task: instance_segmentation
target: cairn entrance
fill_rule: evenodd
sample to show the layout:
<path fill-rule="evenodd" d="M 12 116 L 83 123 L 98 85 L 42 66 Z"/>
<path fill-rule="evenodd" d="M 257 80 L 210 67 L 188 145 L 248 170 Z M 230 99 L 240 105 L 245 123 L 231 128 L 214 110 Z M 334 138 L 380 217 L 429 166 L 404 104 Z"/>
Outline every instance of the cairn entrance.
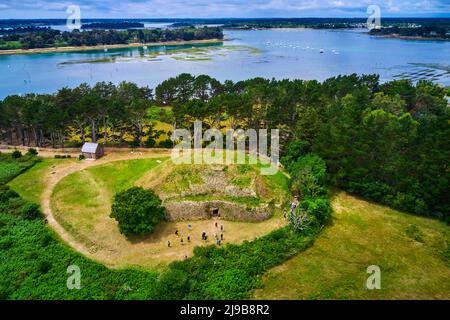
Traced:
<path fill-rule="evenodd" d="M 213 218 L 216 217 L 220 217 L 219 208 L 211 208 L 210 211 L 211 215 Z"/>

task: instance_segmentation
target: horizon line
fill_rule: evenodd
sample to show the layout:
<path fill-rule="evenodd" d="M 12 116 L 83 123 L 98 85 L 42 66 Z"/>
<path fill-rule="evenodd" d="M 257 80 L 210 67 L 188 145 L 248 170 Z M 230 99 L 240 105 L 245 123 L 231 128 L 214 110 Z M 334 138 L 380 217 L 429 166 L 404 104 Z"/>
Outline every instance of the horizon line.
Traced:
<path fill-rule="evenodd" d="M 160 18 L 148 17 L 124 18 L 110 17 L 106 18 L 90 17 L 81 18 L 81 20 L 94 20 L 92 19 L 101 20 L 113 19 L 118 20 L 129 20 L 131 19 L 136 20 L 140 19 L 151 20 L 178 20 L 182 19 L 205 20 L 224 20 L 228 19 L 233 20 L 251 20 L 249 19 L 258 20 L 281 19 L 289 20 L 296 19 L 367 19 L 367 16 L 355 17 L 325 17 L 309 16 L 307 17 L 210 17 L 206 18 L 200 17 L 158 17 Z M 450 14 L 445 16 L 388 16 L 381 19 L 450 19 Z M 67 18 L 0 18 L 0 20 L 67 20 Z"/>

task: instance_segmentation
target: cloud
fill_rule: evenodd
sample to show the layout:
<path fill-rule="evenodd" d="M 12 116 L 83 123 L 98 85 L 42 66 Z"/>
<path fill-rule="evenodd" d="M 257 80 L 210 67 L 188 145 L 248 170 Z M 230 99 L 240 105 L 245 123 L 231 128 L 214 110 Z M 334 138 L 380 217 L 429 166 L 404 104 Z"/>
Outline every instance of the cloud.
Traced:
<path fill-rule="evenodd" d="M 446 0 L 359 0 L 355 1 L 345 0 L 209 0 L 124 0 L 120 1 L 110 0 L 97 1 L 93 0 L 76 0 L 72 1 L 58 0 L 2 0 L 0 7 L 0 18 L 66 18 L 65 10 L 70 4 L 79 5 L 82 11 L 82 16 L 88 18 L 148 18 L 181 17 L 205 18 L 210 17 L 216 18 L 221 17 L 309 17 L 313 16 L 324 17 L 344 17 L 357 16 L 362 17 L 366 16 L 366 8 L 372 4 L 380 5 L 383 16 L 450 16 L 450 2 Z"/>

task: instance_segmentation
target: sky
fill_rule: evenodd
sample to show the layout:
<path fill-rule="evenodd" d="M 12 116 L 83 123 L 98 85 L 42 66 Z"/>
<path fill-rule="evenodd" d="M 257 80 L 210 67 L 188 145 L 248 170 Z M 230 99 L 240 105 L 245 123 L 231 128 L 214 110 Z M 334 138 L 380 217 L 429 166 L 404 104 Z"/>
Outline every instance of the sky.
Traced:
<path fill-rule="evenodd" d="M 378 5 L 381 9 L 381 15 L 385 17 L 450 17 L 450 0 L 244 0 L 118 0 L 75 0 L 71 1 L 59 0 L 0 0 L 0 19 L 27 18 L 68 18 L 66 11 L 69 5 L 78 5 L 81 10 L 81 18 L 255 18 L 284 17 L 288 18 L 297 17 L 368 17 L 367 8 L 371 5 Z"/>

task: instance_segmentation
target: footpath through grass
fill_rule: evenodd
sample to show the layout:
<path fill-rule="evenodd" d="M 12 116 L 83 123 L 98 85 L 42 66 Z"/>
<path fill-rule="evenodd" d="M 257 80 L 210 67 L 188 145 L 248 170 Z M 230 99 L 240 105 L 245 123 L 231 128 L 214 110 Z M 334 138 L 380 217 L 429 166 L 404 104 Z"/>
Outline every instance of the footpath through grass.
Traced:
<path fill-rule="evenodd" d="M 322 231 L 312 248 L 268 272 L 264 279 L 264 288 L 254 292 L 253 298 L 260 299 L 450 299 L 450 228 L 442 222 L 403 213 L 353 197 L 341 191 L 333 199 L 334 210 L 332 223 Z M 366 290 L 367 267 L 371 265 L 378 265 L 381 269 L 381 290 Z"/>
<path fill-rule="evenodd" d="M 134 269 L 111 270 L 100 264 L 92 261 L 75 252 L 59 241 L 53 231 L 39 218 L 23 216 L 23 209 L 28 203 L 12 192 L 5 190 L 0 196 L 0 272 L 3 276 L 0 280 L 0 299 L 239 299 L 248 298 L 251 290 L 260 284 L 259 279 L 267 269 L 275 266 L 312 245 L 318 230 L 310 230 L 304 233 L 295 232 L 289 227 L 284 227 L 252 241 L 246 241 L 240 245 L 228 244 L 221 247 L 214 246 L 198 247 L 194 250 L 194 255 L 189 259 L 172 263 L 164 270 L 159 272 Z M 99 167 L 89 170 L 98 170 L 95 175 L 101 175 L 105 180 L 112 179 L 105 185 L 116 186 L 111 189 L 120 189 L 133 182 L 129 175 L 112 174 Z M 66 285 L 68 276 L 67 268 L 73 265 L 79 266 L 81 273 L 81 290 L 69 290 Z M 16 182 L 24 192 L 30 189 L 30 184 Z M 43 168 L 37 168 L 28 177 L 38 174 Z M 134 163 L 124 169 L 137 170 Z M 52 164 L 46 161 L 47 170 Z M 40 196 L 37 192 L 29 198 Z"/>
<path fill-rule="evenodd" d="M 166 222 L 160 223 L 152 235 L 129 240 L 120 233 L 116 221 L 110 217 L 111 203 L 114 193 L 124 190 L 134 185 L 136 181 L 146 180 L 146 173 L 161 175 L 160 170 L 164 165 L 165 158 L 152 158 L 135 160 L 119 161 L 103 164 L 72 173 L 60 180 L 54 189 L 51 200 L 52 212 L 59 224 L 92 253 L 94 259 L 109 266 L 119 268 L 131 266 L 138 266 L 148 269 L 166 269 L 168 264 L 175 260 L 183 260 L 185 256 L 192 257 L 195 246 L 204 246 L 214 243 L 214 234 L 218 232 L 213 221 L 209 220 Z M 243 243 L 265 235 L 286 225 L 286 221 L 282 217 L 281 209 L 276 209 L 274 216 L 267 220 L 255 223 L 235 221 L 221 221 L 225 228 L 224 235 L 224 243 Z M 202 241 L 200 235 L 204 230 L 209 236 L 207 241 Z M 186 238 L 189 234 L 192 239 L 188 242 L 180 243 L 180 238 Z M 180 230 L 180 237 L 174 235 L 175 230 Z M 167 245 L 169 240 L 172 245 L 169 249 Z M 238 198 L 245 201 L 248 205 L 248 199 Z M 190 224 L 190 229 L 186 228 Z"/>

